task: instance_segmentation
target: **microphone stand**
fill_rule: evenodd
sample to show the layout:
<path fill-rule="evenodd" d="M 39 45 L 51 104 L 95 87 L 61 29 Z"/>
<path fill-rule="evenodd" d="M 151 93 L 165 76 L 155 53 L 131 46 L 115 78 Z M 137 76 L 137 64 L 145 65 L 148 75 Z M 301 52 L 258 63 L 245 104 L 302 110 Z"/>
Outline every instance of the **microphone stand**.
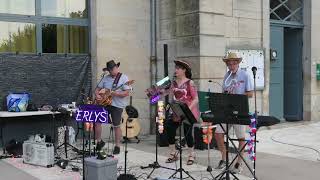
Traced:
<path fill-rule="evenodd" d="M 85 122 L 81 123 L 83 124 L 82 137 L 82 144 L 83 142 L 82 149 L 82 166 L 83 166 L 82 170 L 83 176 L 82 174 L 83 178 L 81 179 L 85 180 L 85 153 L 86 155 L 85 148 Z M 88 154 L 91 158 L 91 124 L 89 127 L 89 146 L 88 153 L 90 154 Z M 94 142 L 94 155 L 93 153 L 94 157 L 96 153 L 95 144 L 95 123 L 93 123 L 93 130 L 94 136 L 93 134 Z M 95 91 L 103 79 L 105 75 L 105 73 L 103 73 L 100 80 L 97 84 L 94 90 Z M 83 93 L 82 93 L 83 95 L 85 94 Z M 94 103 L 94 100 L 93 101 Z"/>
<path fill-rule="evenodd" d="M 93 130 L 93 156 L 96 156 L 96 125 L 97 124 L 93 123 L 93 128 L 92 126 Z M 89 156 L 91 156 L 91 134 L 90 130 L 91 128 L 91 124 L 89 127 Z M 101 76 L 100 81 L 99 81 L 94 89 L 94 95 L 95 93 L 95 92 L 98 87 L 98 86 L 101 82 L 106 74 L 105 73 L 101 74 Z M 95 104 L 95 98 L 93 101 L 93 104 Z"/>
<path fill-rule="evenodd" d="M 257 114 L 257 108 L 256 93 L 256 74 L 257 68 L 254 66 L 253 65 L 252 69 L 254 81 L 254 102 L 255 106 L 254 104 L 255 108 L 255 114 Z"/>
<path fill-rule="evenodd" d="M 128 122 L 130 117 L 129 116 L 128 114 L 128 118 L 125 123 L 126 123 L 125 130 L 125 139 L 126 137 L 125 144 L 125 150 L 124 154 L 125 154 L 124 174 L 120 174 L 118 178 L 120 180 L 137 180 L 134 175 L 130 174 L 127 173 L 127 159 L 128 149 L 127 151 L 128 137 L 127 135 L 128 131 Z M 130 107 L 132 104 L 132 96 L 130 93 Z M 131 93 L 133 93 L 133 89 L 131 87 Z M 124 109 L 125 111 L 127 110 L 125 109 Z"/>
<path fill-rule="evenodd" d="M 207 150 L 208 148 L 208 163 L 207 170 L 211 175 L 213 178 L 212 172 L 211 174 L 212 170 L 210 159 L 210 147 L 211 141 L 209 141 L 209 137 L 207 137 L 208 139 Z M 208 94 L 212 93 L 211 92 L 210 84 L 212 83 L 212 80 L 209 80 L 208 83 Z M 209 131 L 210 125 L 208 123 L 207 128 L 208 133 Z M 213 137 L 213 134 L 212 135 Z"/>
<path fill-rule="evenodd" d="M 257 122 L 258 117 L 257 112 L 257 107 L 256 92 L 256 73 L 257 69 L 254 65 L 252 68 L 252 69 L 254 81 L 254 102 L 255 106 L 254 104 L 255 111 L 254 116 Z M 254 158 L 253 166 L 254 180 L 256 180 L 256 159 Z M 257 135 L 255 132 L 254 147 L 254 154 L 256 157 L 256 149 Z"/>

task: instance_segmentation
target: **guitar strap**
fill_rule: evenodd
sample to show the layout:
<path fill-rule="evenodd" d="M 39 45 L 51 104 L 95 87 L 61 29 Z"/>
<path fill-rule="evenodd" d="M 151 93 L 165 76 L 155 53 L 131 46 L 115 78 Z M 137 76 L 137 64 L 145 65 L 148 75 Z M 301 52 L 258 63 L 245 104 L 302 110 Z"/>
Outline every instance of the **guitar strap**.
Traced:
<path fill-rule="evenodd" d="M 117 86 L 119 81 L 122 74 L 123 73 L 118 73 L 116 76 L 116 77 L 112 85 L 112 90 L 114 90 Z"/>

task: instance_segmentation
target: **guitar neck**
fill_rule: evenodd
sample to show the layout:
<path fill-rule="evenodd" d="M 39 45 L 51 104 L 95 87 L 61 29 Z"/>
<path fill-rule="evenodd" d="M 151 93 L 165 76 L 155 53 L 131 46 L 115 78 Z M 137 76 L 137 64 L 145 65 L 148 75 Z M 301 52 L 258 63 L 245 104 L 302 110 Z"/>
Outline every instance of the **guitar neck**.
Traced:
<path fill-rule="evenodd" d="M 112 90 L 115 91 L 123 87 L 125 84 L 120 85 L 122 86 L 117 87 L 114 89 Z"/>
<path fill-rule="evenodd" d="M 132 105 L 132 96 L 130 94 L 130 100 L 129 103 L 131 107 Z"/>
<path fill-rule="evenodd" d="M 126 85 L 131 85 L 127 83 L 129 82 L 127 82 L 119 86 L 112 90 L 115 91 L 121 88 Z"/>

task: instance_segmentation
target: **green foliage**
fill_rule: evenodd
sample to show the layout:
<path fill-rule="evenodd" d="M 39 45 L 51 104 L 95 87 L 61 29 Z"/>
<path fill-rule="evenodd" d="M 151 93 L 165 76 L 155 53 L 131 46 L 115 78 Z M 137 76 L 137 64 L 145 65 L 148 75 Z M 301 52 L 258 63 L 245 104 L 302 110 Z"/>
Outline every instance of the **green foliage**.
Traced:
<path fill-rule="evenodd" d="M 23 28 L 22 32 L 19 26 L 17 30 L 18 31 L 11 33 L 7 39 L 2 39 L 0 43 L 0 52 L 36 52 L 36 49 L 35 26 L 31 24 L 26 24 Z"/>

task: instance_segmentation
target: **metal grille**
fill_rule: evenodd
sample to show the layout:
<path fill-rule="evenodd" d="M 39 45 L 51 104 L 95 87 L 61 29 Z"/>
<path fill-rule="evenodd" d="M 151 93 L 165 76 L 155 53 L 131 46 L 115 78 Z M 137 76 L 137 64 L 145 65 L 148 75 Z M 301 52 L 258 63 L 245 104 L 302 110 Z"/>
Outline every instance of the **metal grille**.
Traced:
<path fill-rule="evenodd" d="M 291 22 L 295 23 L 299 23 L 303 24 L 303 0 L 270 0 L 270 19 L 272 20 L 281 21 L 285 23 Z"/>

